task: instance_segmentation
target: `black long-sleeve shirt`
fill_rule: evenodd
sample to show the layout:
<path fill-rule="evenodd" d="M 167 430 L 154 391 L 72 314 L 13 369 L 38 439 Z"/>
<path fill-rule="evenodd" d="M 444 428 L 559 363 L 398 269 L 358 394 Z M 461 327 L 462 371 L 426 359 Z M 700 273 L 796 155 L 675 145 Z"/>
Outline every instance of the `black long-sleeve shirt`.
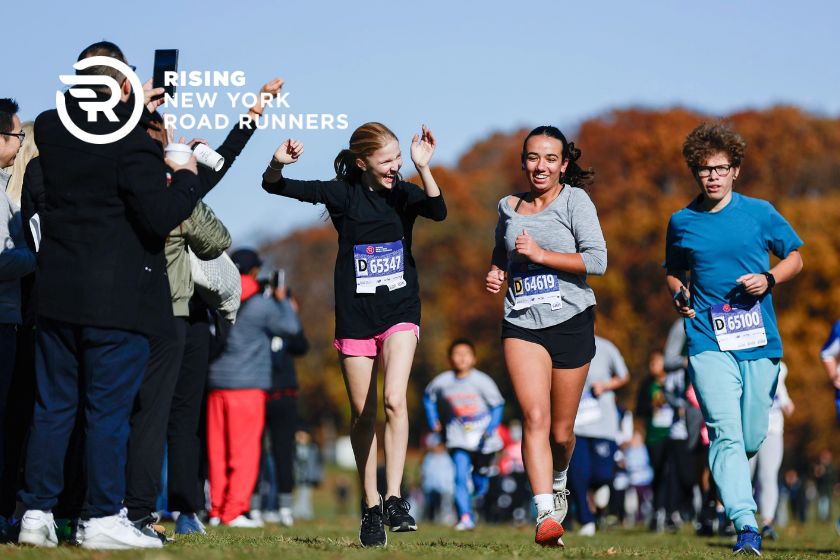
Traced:
<path fill-rule="evenodd" d="M 367 339 L 381 333 L 396 324 L 404 322 L 420 324 L 420 310 L 419 289 L 415 262 L 412 253 L 412 237 L 414 222 L 419 215 L 439 222 L 446 218 L 446 206 L 442 196 L 430 197 L 417 185 L 401 181 L 396 183 L 391 190 L 371 190 L 359 184 L 342 181 L 301 181 L 282 178 L 272 184 L 263 180 L 263 189 L 270 193 L 282 195 L 307 202 L 325 204 L 339 236 L 339 244 L 334 273 L 336 320 L 335 338 Z M 388 290 L 388 286 L 379 286 L 374 293 L 356 293 L 356 261 L 353 250 L 355 246 L 392 243 L 402 241 L 405 286 Z"/>

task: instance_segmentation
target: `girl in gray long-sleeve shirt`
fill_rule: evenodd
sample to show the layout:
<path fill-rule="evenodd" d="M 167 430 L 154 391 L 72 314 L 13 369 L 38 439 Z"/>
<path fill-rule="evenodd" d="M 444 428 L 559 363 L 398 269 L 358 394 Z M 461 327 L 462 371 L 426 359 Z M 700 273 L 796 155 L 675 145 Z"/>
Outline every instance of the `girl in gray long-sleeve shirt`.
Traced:
<path fill-rule="evenodd" d="M 557 128 L 544 126 L 533 130 L 525 139 L 522 155 L 522 168 L 530 187 L 529 191 L 503 198 L 500 202 L 495 248 L 486 281 L 487 290 L 497 294 L 507 282 L 502 335 L 506 365 L 524 417 L 523 453 L 538 515 L 535 542 L 545 546 L 562 546 L 563 522 L 567 511 L 566 473 L 574 448 L 574 422 L 590 363 L 595 353 L 594 328 L 594 293 L 585 280 L 588 274 L 604 274 L 607 262 L 606 246 L 594 206 L 582 187 L 591 182 L 593 171 L 584 171 L 576 162 L 581 153 Z"/>

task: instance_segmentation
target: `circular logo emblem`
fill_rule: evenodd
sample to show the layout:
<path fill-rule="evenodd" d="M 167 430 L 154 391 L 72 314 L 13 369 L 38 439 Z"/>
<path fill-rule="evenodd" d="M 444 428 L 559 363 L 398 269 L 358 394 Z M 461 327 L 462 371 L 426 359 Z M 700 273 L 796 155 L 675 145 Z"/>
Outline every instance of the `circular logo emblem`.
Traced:
<path fill-rule="evenodd" d="M 112 143 L 124 138 L 138 123 L 141 117 L 143 108 L 143 86 L 136 74 L 127 64 L 114 58 L 105 56 L 94 56 L 76 62 L 73 66 L 75 70 L 83 70 L 93 66 L 106 66 L 116 69 L 128 79 L 134 92 L 134 106 L 127 122 L 117 130 L 106 134 L 97 135 L 84 131 L 73 122 L 67 111 L 64 94 L 60 91 L 56 91 L 56 108 L 61 122 L 72 135 L 85 142 L 98 145 Z M 104 75 L 59 75 L 60 82 L 72 86 L 107 86 L 112 94 L 105 101 L 95 100 L 96 92 L 89 87 L 73 87 L 68 91 L 72 97 L 89 101 L 79 101 L 79 107 L 87 112 L 87 122 L 95 122 L 97 114 L 101 112 L 111 122 L 119 122 L 113 110 L 120 100 L 121 88 L 114 78 Z"/>
<path fill-rule="evenodd" d="M 367 254 L 373 254 L 374 252 L 374 247 L 369 245 L 366 249 Z"/>
<path fill-rule="evenodd" d="M 731 306 L 728 304 L 724 304 L 723 307 L 723 311 L 728 313 L 729 312 L 731 311 Z"/>

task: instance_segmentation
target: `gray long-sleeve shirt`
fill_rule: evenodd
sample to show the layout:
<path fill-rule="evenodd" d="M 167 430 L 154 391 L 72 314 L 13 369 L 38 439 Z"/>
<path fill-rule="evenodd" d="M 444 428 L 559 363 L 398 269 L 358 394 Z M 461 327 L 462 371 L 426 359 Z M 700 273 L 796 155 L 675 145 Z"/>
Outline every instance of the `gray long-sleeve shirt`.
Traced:
<path fill-rule="evenodd" d="M 552 252 L 581 254 L 588 274 L 603 275 L 607 265 L 607 249 L 594 204 L 584 190 L 565 185 L 557 198 L 537 214 L 529 215 L 518 214 L 509 202 L 510 196 L 502 199 L 498 206 L 499 218 L 496 230 L 496 247 L 493 264 L 508 272 L 508 287 L 505 303 L 505 319 L 511 323 L 526 328 L 536 329 L 549 327 L 562 323 L 596 303 L 594 293 L 585 280 L 587 276 L 551 270 L 547 272 L 555 274 L 562 299 L 560 306 L 541 303 L 517 309 L 514 280 L 518 273 L 511 273 L 511 269 L 528 262 L 527 258 L 516 253 L 515 240 L 525 229 L 541 248 Z"/>
<path fill-rule="evenodd" d="M 269 390 L 271 386 L 271 339 L 275 336 L 285 337 L 299 333 L 302 327 L 297 316 L 287 301 L 277 302 L 258 293 L 244 302 L 230 331 L 222 355 L 210 365 L 208 383 L 209 389 L 260 389 Z"/>
<path fill-rule="evenodd" d="M 21 296 L 20 279 L 34 270 L 36 265 L 36 259 L 34 253 L 26 246 L 20 210 L 8 197 L 5 192 L 5 177 L 0 177 L 0 323 L 15 324 L 21 323 Z"/>

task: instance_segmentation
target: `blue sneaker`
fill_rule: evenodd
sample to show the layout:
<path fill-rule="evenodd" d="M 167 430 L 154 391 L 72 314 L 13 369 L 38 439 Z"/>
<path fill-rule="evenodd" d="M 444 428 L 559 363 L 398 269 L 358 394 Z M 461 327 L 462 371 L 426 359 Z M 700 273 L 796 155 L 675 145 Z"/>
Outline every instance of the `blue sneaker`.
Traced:
<path fill-rule="evenodd" d="M 175 533 L 180 535 L 193 534 L 206 534 L 206 531 L 203 525 L 194 513 L 192 514 L 183 514 L 179 515 L 176 522 Z"/>
<path fill-rule="evenodd" d="M 740 531 L 738 533 L 737 541 L 733 549 L 733 554 L 741 554 L 761 556 L 761 551 L 762 537 L 757 528 L 747 525 Z"/>

